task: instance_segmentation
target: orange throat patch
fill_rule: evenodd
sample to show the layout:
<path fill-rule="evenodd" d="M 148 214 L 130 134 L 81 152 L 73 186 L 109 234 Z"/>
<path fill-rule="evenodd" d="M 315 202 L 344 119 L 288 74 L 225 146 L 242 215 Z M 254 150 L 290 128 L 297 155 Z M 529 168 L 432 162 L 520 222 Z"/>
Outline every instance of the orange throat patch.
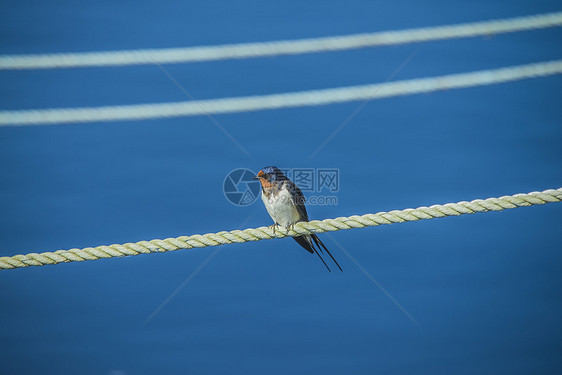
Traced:
<path fill-rule="evenodd" d="M 272 183 L 266 180 L 267 179 L 260 178 L 259 180 L 261 184 L 264 189 L 268 189 L 272 187 Z"/>

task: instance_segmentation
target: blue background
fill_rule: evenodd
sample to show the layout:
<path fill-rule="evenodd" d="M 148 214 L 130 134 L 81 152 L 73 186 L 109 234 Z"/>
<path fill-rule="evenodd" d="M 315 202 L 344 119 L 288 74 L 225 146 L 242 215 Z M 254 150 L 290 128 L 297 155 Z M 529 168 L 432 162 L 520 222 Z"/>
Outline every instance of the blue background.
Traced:
<path fill-rule="evenodd" d="M 559 373 L 561 363 L 562 203 L 500 212 L 337 232 L 331 234 L 416 320 L 414 324 L 326 235 L 320 235 L 345 270 L 328 274 L 320 262 L 289 239 L 264 241 L 195 250 L 1 271 L 0 356 L 3 374 L 184 374 L 321 373 L 390 374 Z M 320 219 L 511 194 L 562 187 L 562 107 L 560 103 L 562 75 L 497 85 L 372 101 L 310 161 L 309 155 L 358 107 L 358 103 L 215 116 L 252 156 L 247 158 L 206 116 L 142 121 L 0 128 L 0 255 L 7 255 L 119 243 L 268 225 L 271 221 L 260 201 L 248 207 L 235 207 L 225 199 L 222 189 L 225 176 L 236 167 L 257 170 L 266 165 L 341 169 L 337 206 L 309 206 L 309 217 Z M 9 1 L 0 3 L 0 54 L 92 51 L 206 45 L 325 36 L 439 25 L 517 16 L 561 10 L 558 1 L 315 1 L 284 3 L 257 1 L 208 1 L 178 2 L 136 1 Z M 561 58 L 562 28 L 502 35 L 330 53 L 165 66 L 168 72 L 197 99 L 264 94 L 382 82 L 417 49 L 416 55 L 394 80 L 502 67 Z M 0 110 L 185 101 L 187 97 L 154 65 L 122 67 L 0 72 Z M 171 300 L 153 314 L 175 290 Z"/>

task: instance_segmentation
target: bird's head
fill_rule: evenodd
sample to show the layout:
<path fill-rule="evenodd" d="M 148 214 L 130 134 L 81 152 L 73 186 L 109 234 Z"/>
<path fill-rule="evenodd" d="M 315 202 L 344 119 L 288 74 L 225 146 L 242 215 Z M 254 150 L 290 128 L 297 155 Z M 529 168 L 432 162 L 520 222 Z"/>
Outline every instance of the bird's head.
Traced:
<path fill-rule="evenodd" d="M 271 184 L 277 182 L 282 181 L 288 178 L 283 174 L 281 170 L 274 166 L 270 166 L 264 168 L 258 172 L 257 176 L 253 179 L 258 179 L 262 185 L 262 186 L 267 187 L 271 186 Z"/>

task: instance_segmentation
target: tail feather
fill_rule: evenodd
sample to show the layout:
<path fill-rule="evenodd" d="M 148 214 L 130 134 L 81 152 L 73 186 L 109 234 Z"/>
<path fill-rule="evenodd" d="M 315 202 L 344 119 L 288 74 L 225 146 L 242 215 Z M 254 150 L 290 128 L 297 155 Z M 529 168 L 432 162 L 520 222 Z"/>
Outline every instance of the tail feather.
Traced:
<path fill-rule="evenodd" d="M 315 233 L 310 235 L 293 237 L 295 241 L 305 249 L 312 254 L 312 253 L 316 253 L 323 263 L 327 269 L 331 272 L 331 270 L 326 263 L 322 257 L 320 253 L 323 253 L 324 249 L 342 272 L 343 272 L 341 267 L 326 247 L 321 241 Z M 316 247 L 313 245 L 316 244 Z"/>
<path fill-rule="evenodd" d="M 293 237 L 295 241 L 305 249 L 312 254 L 316 253 L 323 263 L 328 270 L 330 272 L 332 271 L 331 270 L 326 263 L 320 254 L 314 247 L 311 241 L 306 238 L 306 236 L 300 236 L 298 237 Z"/>
<path fill-rule="evenodd" d="M 340 266 L 333 256 L 320 239 L 316 234 L 312 234 L 311 236 L 314 241 L 315 242 L 317 247 L 322 251 L 322 247 L 326 251 L 336 265 L 337 265 L 341 272 L 343 272 L 342 268 Z"/>
<path fill-rule="evenodd" d="M 315 250 L 311 245 L 306 239 L 305 236 L 300 236 L 298 237 L 293 237 L 294 240 L 301 246 L 306 250 L 312 254 L 315 253 Z"/>

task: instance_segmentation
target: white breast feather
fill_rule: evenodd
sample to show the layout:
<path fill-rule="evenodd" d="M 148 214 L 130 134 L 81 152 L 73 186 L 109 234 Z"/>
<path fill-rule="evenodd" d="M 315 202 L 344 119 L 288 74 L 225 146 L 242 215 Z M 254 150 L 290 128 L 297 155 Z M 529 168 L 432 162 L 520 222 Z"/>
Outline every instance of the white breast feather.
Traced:
<path fill-rule="evenodd" d="M 285 227 L 291 224 L 298 222 L 300 218 L 300 216 L 294 204 L 290 193 L 285 189 L 281 189 L 276 196 L 271 195 L 269 199 L 262 193 L 262 200 L 269 214 L 276 223 Z"/>

